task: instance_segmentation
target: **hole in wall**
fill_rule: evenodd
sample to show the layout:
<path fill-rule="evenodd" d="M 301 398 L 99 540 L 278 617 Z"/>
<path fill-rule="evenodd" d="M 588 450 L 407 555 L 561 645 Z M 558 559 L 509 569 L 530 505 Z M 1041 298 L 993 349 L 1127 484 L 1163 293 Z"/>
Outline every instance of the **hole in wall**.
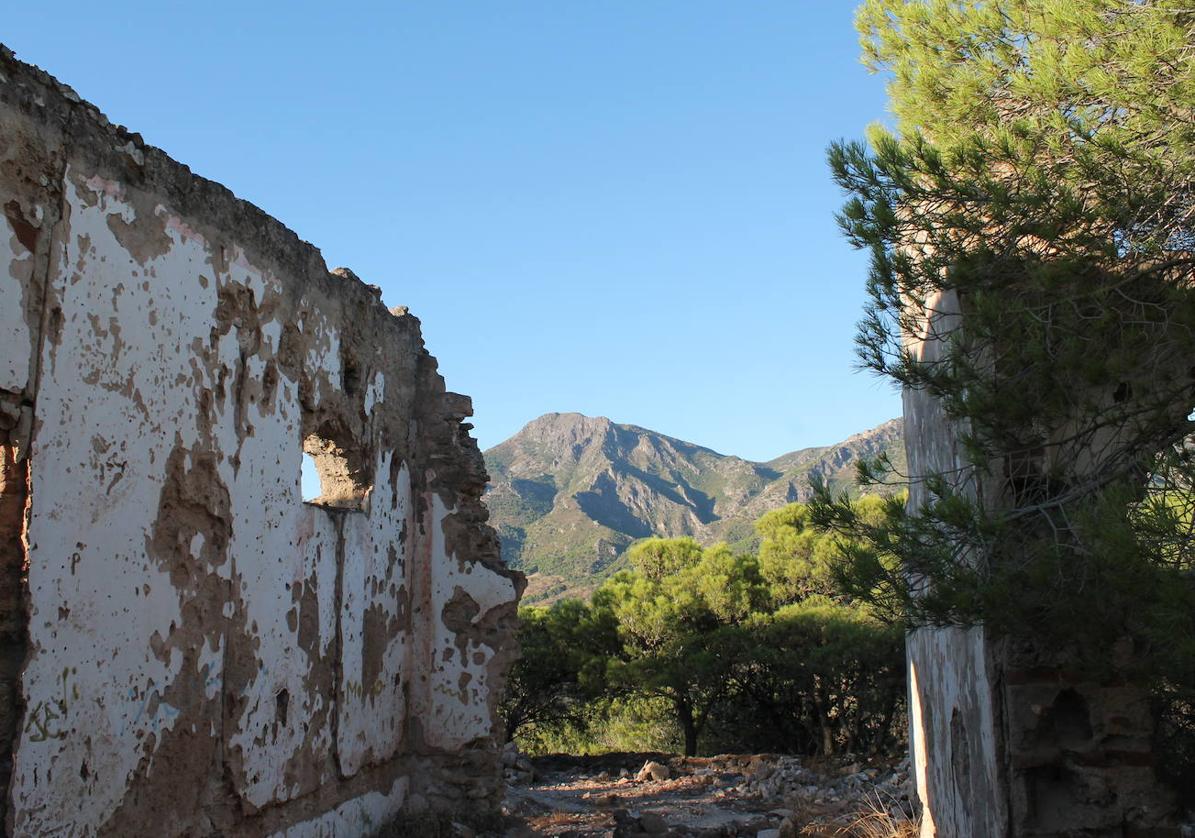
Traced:
<path fill-rule="evenodd" d="M 276 694 L 276 719 L 279 725 L 286 727 L 288 720 L 289 694 L 288 690 L 284 688 Z"/>
<path fill-rule="evenodd" d="M 337 442 L 340 435 L 335 427 L 328 425 L 309 435 L 303 442 L 302 495 L 304 501 L 326 507 L 343 510 L 361 510 L 372 486 L 371 479 L 364 466 L 364 458 L 360 449 Z"/>
<path fill-rule="evenodd" d="M 313 502 L 317 500 L 321 493 L 319 474 L 314 459 L 310 454 L 303 452 L 302 458 L 301 487 L 302 501 L 307 502 Z"/>
<path fill-rule="evenodd" d="M 1071 688 L 1058 693 L 1040 728 L 1060 747 L 1069 748 L 1079 747 L 1089 742 L 1093 736 L 1093 732 L 1088 705 L 1084 697 Z"/>

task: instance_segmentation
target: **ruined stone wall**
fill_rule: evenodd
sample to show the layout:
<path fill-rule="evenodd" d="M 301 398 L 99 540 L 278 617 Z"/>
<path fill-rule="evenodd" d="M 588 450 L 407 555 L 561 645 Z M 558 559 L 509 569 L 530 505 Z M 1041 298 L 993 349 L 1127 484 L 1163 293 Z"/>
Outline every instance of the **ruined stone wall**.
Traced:
<path fill-rule="evenodd" d="M 1173 803 L 1156 778 L 1151 742 L 1152 722 L 1146 692 L 1124 683 L 1094 683 L 1068 668 L 1058 652 L 1027 640 L 1015 643 L 990 636 L 981 625 L 969 628 L 927 627 L 910 632 L 907 642 L 909 685 L 910 745 L 918 794 L 923 806 L 922 837 L 965 838 L 972 836 L 1083 836 L 1178 835 L 1166 828 Z M 959 491 L 990 509 L 998 509 L 1006 494 L 1000 466 L 983 475 L 968 467 L 958 440 L 960 427 L 944 413 L 940 403 L 922 391 L 907 390 L 903 396 L 911 507 L 927 502 L 927 488 L 918 475 L 943 475 Z M 951 292 L 929 302 L 930 315 L 920 334 L 905 336 L 908 347 L 924 362 L 942 359 L 951 336 L 966 325 L 958 298 Z"/>
<path fill-rule="evenodd" d="M 2 50 L 0 54 L 0 435 L 0 766 L 6 831 L 15 835 L 365 835 L 399 811 L 494 809 L 501 794 L 494 703 L 512 654 L 513 622 L 523 579 L 503 566 L 480 497 L 487 476 L 467 423 L 469 399 L 447 392 L 412 315 L 381 304 L 379 291 L 343 270 L 328 272 L 319 252 L 270 217 L 115 126 L 69 90 Z M 300 470 L 304 450 L 320 469 L 323 494 L 316 504 L 301 501 Z"/>
<path fill-rule="evenodd" d="M 996 685 L 999 680 L 998 666 L 988 653 L 988 642 L 983 628 L 920 628 L 907 637 L 910 739 L 917 793 L 923 805 L 923 836 L 1006 836 L 1009 815 L 1005 805 L 996 717 L 999 711 Z M 973 480 L 956 439 L 956 429 L 938 402 L 921 391 L 907 390 L 903 394 L 906 450 L 910 475 L 942 474 L 956 489 L 977 500 L 985 487 Z M 943 356 L 949 336 L 961 325 L 957 297 L 944 293 L 926 307 L 931 314 L 919 335 L 908 336 L 910 348 L 923 363 L 934 363 Z M 909 504 L 915 508 L 928 501 L 926 484 L 911 479 Z"/>

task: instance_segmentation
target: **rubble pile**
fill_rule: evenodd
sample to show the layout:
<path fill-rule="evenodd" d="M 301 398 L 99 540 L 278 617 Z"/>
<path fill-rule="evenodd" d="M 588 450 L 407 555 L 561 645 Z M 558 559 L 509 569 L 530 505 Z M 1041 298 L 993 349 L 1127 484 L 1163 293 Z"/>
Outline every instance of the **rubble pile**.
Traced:
<path fill-rule="evenodd" d="M 509 785 L 527 785 L 533 782 L 536 776 L 534 767 L 530 759 L 520 753 L 516 742 L 508 742 L 503 749 L 501 759 L 505 781 Z"/>
<path fill-rule="evenodd" d="M 541 835 L 562 838 L 640 838 L 644 836 L 670 836 L 674 838 L 778 838 L 862 834 L 855 825 L 865 818 L 871 824 L 890 824 L 891 836 L 915 835 L 915 800 L 907 760 L 818 760 L 767 754 L 688 758 L 655 754 L 611 754 L 598 757 L 546 757 L 529 759 L 508 746 L 503 759 L 509 784 L 504 811 L 515 825 L 509 836 Z M 889 835 L 889 831 L 870 832 L 868 836 Z"/>
<path fill-rule="evenodd" d="M 798 757 L 758 755 L 752 758 L 741 783 L 714 794 L 766 801 L 783 800 L 787 807 L 797 810 L 833 807 L 850 808 L 861 799 L 888 812 L 892 817 L 911 818 L 914 814 L 914 797 L 907 758 L 887 767 L 865 766 L 857 762 L 844 764 L 835 773 L 829 765 L 830 774 L 805 767 Z"/>

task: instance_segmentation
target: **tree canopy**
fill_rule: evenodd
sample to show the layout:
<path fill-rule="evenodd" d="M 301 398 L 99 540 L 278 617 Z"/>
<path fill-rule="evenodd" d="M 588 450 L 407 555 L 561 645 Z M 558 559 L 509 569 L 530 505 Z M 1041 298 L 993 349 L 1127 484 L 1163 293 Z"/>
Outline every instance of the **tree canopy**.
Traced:
<path fill-rule="evenodd" d="M 1194 695 L 1192 644 L 1174 639 L 1195 637 L 1193 521 L 1195 373 L 1195 6 L 1174 0 L 865 0 L 857 16 L 865 63 L 888 76 L 895 131 L 873 126 L 866 142 L 836 142 L 828 154 L 834 177 L 849 195 L 839 221 L 849 241 L 871 253 L 867 307 L 856 338 L 862 365 L 897 384 L 933 396 L 958 434 L 960 459 L 947 470 L 908 475 L 918 501 L 914 510 L 890 503 L 871 521 L 823 488 L 809 511 L 814 524 L 842 534 L 833 573 L 847 591 L 915 624 L 984 624 L 994 634 L 1032 640 L 1041 654 L 1094 676 L 1130 678 L 1164 696 Z M 884 463 L 864 467 L 864 478 L 880 479 Z"/>
<path fill-rule="evenodd" d="M 870 301 L 857 338 L 862 364 L 897 383 L 932 394 L 955 421 L 965 457 L 960 473 L 912 475 L 931 499 L 911 518 L 891 504 L 878 528 L 847 507 L 814 504 L 817 522 L 853 534 L 864 548 L 846 552 L 856 580 L 901 600 L 916 622 L 985 621 L 1036 630 L 1066 609 L 1085 610 L 1067 597 L 1077 577 L 1095 573 L 1105 594 L 1127 587 L 1146 597 L 1167 579 L 1154 571 L 1183 572 L 1193 566 L 1187 534 L 1168 510 L 1190 506 L 1192 409 L 1195 405 L 1195 299 L 1192 215 L 1195 210 L 1195 10 L 1167 0 L 1056 0 L 1052 2 L 949 2 L 945 0 L 867 0 L 857 16 L 867 63 L 890 74 L 889 92 L 900 131 L 872 130 L 870 143 L 837 143 L 829 151 L 834 175 L 851 196 L 839 219 L 850 241 L 871 251 Z M 993 485 L 1000 502 L 979 504 L 953 490 L 968 479 Z M 930 352 L 907 338 L 920 335 L 937 346 Z M 1017 595 L 1029 609 L 1008 608 Z M 942 315 L 952 305 L 960 317 Z"/>
<path fill-rule="evenodd" d="M 704 548 L 691 538 L 648 538 L 629 548 L 630 569 L 615 574 L 594 593 L 589 603 L 565 600 L 550 607 L 521 609 L 524 654 L 512 677 L 514 688 L 503 702 L 509 733 L 542 734 L 565 728 L 594 731 L 619 725 L 610 714 L 651 716 L 662 712 L 686 754 L 693 755 L 703 746 L 721 750 L 787 750 L 806 753 L 883 750 L 898 742 L 903 699 L 903 627 L 875 619 L 870 608 L 838 595 L 824 561 L 834 536 L 812 530 L 804 506 L 794 504 L 764 516 L 757 525 L 763 540 L 760 555 L 717 544 Z M 876 503 L 868 498 L 861 507 L 874 511 Z"/>

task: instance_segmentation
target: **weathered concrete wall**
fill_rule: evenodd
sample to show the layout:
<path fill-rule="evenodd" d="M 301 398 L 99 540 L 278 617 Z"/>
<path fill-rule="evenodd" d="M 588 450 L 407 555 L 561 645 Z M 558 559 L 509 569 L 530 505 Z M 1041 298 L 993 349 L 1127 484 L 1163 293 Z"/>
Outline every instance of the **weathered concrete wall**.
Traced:
<path fill-rule="evenodd" d="M 0 419 L 0 691 L 16 696 L 0 715 L 0 777 L 10 767 L 5 819 L 14 835 L 361 835 L 402 809 L 494 809 L 501 791 L 493 706 L 510 657 L 521 576 L 504 568 L 480 498 L 486 476 L 468 425 L 469 399 L 446 392 L 412 315 L 382 306 L 379 292 L 345 271 L 328 272 L 318 252 L 276 221 L 115 126 L 67 89 L 3 51 L 0 62 Z M 314 504 L 300 499 L 303 451 L 317 459 L 324 495 Z"/>
<path fill-rule="evenodd" d="M 1178 835 L 1165 829 L 1172 803 L 1155 776 L 1151 742 L 1152 720 L 1144 691 L 1121 683 L 1094 683 L 1069 670 L 1059 652 L 1025 641 L 1013 642 L 990 637 L 982 626 L 967 628 L 919 628 L 908 637 L 910 741 L 918 795 L 923 805 L 923 837 L 1071 836 Z M 982 474 L 966 464 L 958 438 L 960 428 L 930 395 L 909 389 L 903 394 L 911 505 L 915 509 L 929 500 L 926 487 L 917 476 L 942 475 L 955 488 L 989 509 L 999 509 L 1007 489 L 998 466 Z M 922 333 L 906 336 L 907 346 L 929 364 L 944 357 L 949 341 L 965 323 L 958 299 L 951 293 L 930 301 Z"/>
<path fill-rule="evenodd" d="M 998 673 L 981 626 L 970 628 L 923 628 L 910 633 L 907 643 L 910 729 L 910 746 L 918 795 L 923 804 L 923 836 L 999 836 L 1007 834 L 1007 811 L 1004 804 L 996 728 Z M 942 475 L 957 490 L 977 500 L 985 487 L 974 479 L 956 440 L 956 428 L 937 401 L 921 391 L 906 390 L 903 395 L 909 475 Z M 958 302 L 953 294 L 943 294 L 928 303 L 922 334 L 908 336 L 908 343 L 921 362 L 933 364 L 943 358 L 949 338 L 961 324 Z M 910 484 L 910 505 L 917 508 L 929 500 L 926 485 L 913 479 Z"/>

